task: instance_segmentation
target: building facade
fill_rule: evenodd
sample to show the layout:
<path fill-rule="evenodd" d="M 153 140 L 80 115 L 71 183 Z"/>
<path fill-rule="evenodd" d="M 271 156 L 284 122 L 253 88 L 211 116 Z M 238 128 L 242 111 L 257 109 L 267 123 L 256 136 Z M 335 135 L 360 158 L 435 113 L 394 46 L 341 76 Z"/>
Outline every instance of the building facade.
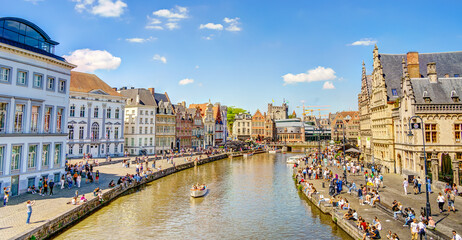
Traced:
<path fill-rule="evenodd" d="M 187 111 L 186 104 L 187 103 L 183 102 L 175 105 L 174 106 L 176 117 L 176 141 L 177 145 L 176 147 L 177 149 L 186 148 L 191 148 L 192 146 L 192 137 L 193 119 L 192 114 L 191 114 Z"/>
<path fill-rule="evenodd" d="M 265 113 L 264 116 L 265 120 L 264 127 L 265 125 L 264 136 L 264 140 L 268 142 L 273 142 L 275 139 L 276 134 L 275 129 L 275 124 L 273 119 L 271 119 L 271 117 Z"/>
<path fill-rule="evenodd" d="M 279 120 L 288 119 L 288 106 L 285 102 L 280 106 L 273 106 L 272 102 L 268 104 L 268 109 L 267 113 L 273 121 L 274 120 Z"/>
<path fill-rule="evenodd" d="M 252 117 L 252 123 L 251 125 L 252 129 L 251 133 L 252 132 L 251 138 L 254 140 L 258 141 L 262 141 L 264 137 L 265 132 L 265 119 L 262 113 L 257 109 L 257 110 L 255 113 Z"/>
<path fill-rule="evenodd" d="M 154 88 L 145 89 L 141 88 L 137 89 L 132 88 L 132 89 L 121 88 L 118 92 L 128 100 L 126 100 L 124 121 L 125 125 L 124 131 L 125 143 L 125 151 L 132 155 L 144 155 L 156 153 L 156 117 L 157 105 L 154 96 Z"/>
<path fill-rule="evenodd" d="M 71 74 L 69 115 L 67 127 L 69 131 L 66 155 L 70 158 L 80 158 L 87 154 L 91 154 L 92 157 L 123 156 L 124 150 L 124 116 L 125 98 L 96 76 L 96 75 L 72 71 Z"/>
<path fill-rule="evenodd" d="M 223 119 L 221 107 L 219 103 L 216 103 L 213 109 L 214 110 L 215 122 L 215 135 L 214 140 L 215 138 L 215 144 L 213 145 L 220 145 L 224 144 L 226 140 L 225 131 L 226 126 L 224 121 Z"/>
<path fill-rule="evenodd" d="M 235 120 L 233 124 L 233 139 L 235 140 L 239 140 L 244 141 L 251 138 L 252 128 L 252 118 L 250 114 L 244 113 L 240 113 L 242 114 L 236 114 L 235 116 Z"/>
<path fill-rule="evenodd" d="M 40 178 L 48 178 L 58 182 L 64 172 L 65 160 L 65 147 L 68 133 L 66 127 L 69 108 L 69 87 L 72 69 L 77 67 L 69 63 L 63 58 L 54 54 L 55 46 L 59 44 L 51 39 L 42 29 L 27 20 L 7 17 L 8 18 L 0 18 L 0 186 L 0 190 L 3 194 L 3 187 L 11 187 L 11 195 L 17 195 L 26 191 L 28 186 L 37 185 Z"/>
<path fill-rule="evenodd" d="M 153 93 L 155 100 L 157 104 L 156 119 L 156 152 L 160 154 L 166 153 L 172 151 L 176 148 L 176 117 L 173 106 L 166 92 L 164 94 L 158 93 Z"/>
<path fill-rule="evenodd" d="M 294 118 L 295 119 L 290 119 L 276 120 L 275 123 L 277 134 L 277 140 L 278 142 L 289 143 L 295 143 L 304 142 L 305 140 L 304 129 L 304 125 L 302 121 L 300 119 Z"/>
<path fill-rule="evenodd" d="M 361 153 L 361 157 L 363 161 L 370 163 L 372 160 L 372 143 L 371 118 L 371 108 L 370 110 L 372 87 L 372 75 L 366 75 L 366 69 L 363 61 L 361 81 L 361 91 L 358 97 L 358 106 L 360 122 L 359 137 L 360 137 L 358 143 Z"/>
<path fill-rule="evenodd" d="M 342 112 L 337 112 L 331 123 L 330 131 L 331 129 L 332 138 L 336 141 L 343 141 L 343 136 L 345 136 L 345 141 L 356 146 L 358 143 L 360 124 L 359 111 L 344 111 Z"/>
<path fill-rule="evenodd" d="M 186 109 L 192 117 L 193 123 L 192 128 L 192 132 L 191 143 L 193 148 L 195 149 L 199 149 L 204 147 L 204 125 L 199 106 L 195 108 L 190 108 Z"/>

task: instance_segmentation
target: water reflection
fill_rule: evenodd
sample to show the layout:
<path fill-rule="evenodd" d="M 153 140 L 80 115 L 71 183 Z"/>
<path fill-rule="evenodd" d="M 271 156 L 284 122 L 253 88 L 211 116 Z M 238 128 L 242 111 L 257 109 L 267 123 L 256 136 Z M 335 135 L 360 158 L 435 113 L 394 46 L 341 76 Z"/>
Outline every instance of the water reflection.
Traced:
<path fill-rule="evenodd" d="M 240 158 L 222 160 L 183 171 L 155 181 L 140 191 L 118 199 L 57 237 L 59 239 L 73 239 L 77 238 L 94 239 L 115 238 L 145 239 L 149 238 L 158 239 L 350 239 L 341 231 L 332 227 L 332 222 L 329 216 L 322 215 L 317 208 L 311 206 L 296 189 L 293 182 L 291 168 L 285 162 L 286 155 L 279 154 L 275 155 L 261 154 L 244 159 Z M 206 183 L 210 189 L 208 195 L 202 198 L 189 198 L 189 188 L 196 183 Z"/>

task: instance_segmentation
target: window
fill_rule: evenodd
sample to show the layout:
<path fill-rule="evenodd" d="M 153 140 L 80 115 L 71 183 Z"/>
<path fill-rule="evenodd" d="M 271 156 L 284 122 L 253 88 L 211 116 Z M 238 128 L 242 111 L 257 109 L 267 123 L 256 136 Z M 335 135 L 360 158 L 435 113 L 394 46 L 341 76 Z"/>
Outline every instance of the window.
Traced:
<path fill-rule="evenodd" d="M 114 149 L 114 153 L 118 153 L 118 146 L 119 145 L 115 144 Z"/>
<path fill-rule="evenodd" d="M 134 138 L 131 138 L 131 146 L 134 146 Z"/>
<path fill-rule="evenodd" d="M 139 130 L 139 134 L 142 134 L 142 127 L 140 127 Z"/>
<path fill-rule="evenodd" d="M 0 174 L 3 173 L 3 166 L 5 159 L 5 146 L 0 146 Z"/>
<path fill-rule="evenodd" d="M 119 119 L 120 111 L 120 109 L 118 108 L 116 108 L 115 113 L 115 119 Z"/>
<path fill-rule="evenodd" d="M 81 145 L 83 144 L 79 145 L 79 149 L 78 152 L 79 154 L 83 154 L 83 145 Z"/>
<path fill-rule="evenodd" d="M 94 118 L 98 118 L 99 114 L 99 108 L 97 105 L 94 109 Z"/>
<path fill-rule="evenodd" d="M 50 148 L 50 144 L 44 144 L 42 147 L 42 166 L 49 166 L 49 160 Z"/>
<path fill-rule="evenodd" d="M 455 137 L 455 141 L 458 143 L 462 142 L 461 141 L 462 129 L 462 124 L 458 123 L 456 124 L 454 124 Z"/>
<path fill-rule="evenodd" d="M 27 84 L 27 71 L 19 70 L 18 69 L 17 78 L 17 85 L 26 86 Z"/>
<path fill-rule="evenodd" d="M 74 127 L 71 125 L 68 126 L 69 132 L 68 139 L 71 140 L 75 139 L 74 138 Z"/>
<path fill-rule="evenodd" d="M 63 124 L 62 120 L 64 109 L 62 108 L 58 108 L 57 113 L 56 127 L 56 131 L 57 133 L 61 133 L 62 131 L 62 124 Z"/>
<path fill-rule="evenodd" d="M 106 118 L 109 119 L 111 118 L 111 110 L 112 112 L 111 108 L 108 108 L 106 114 Z"/>
<path fill-rule="evenodd" d="M 73 155 L 73 145 L 69 145 L 68 153 L 69 155 Z"/>
<path fill-rule="evenodd" d="M 135 132 L 135 127 L 131 127 L 131 133 L 134 134 Z"/>
<path fill-rule="evenodd" d="M 95 122 L 95 123 L 92 124 L 91 133 L 91 138 L 92 140 L 99 139 L 99 124 Z"/>
<path fill-rule="evenodd" d="M 27 168 L 35 168 L 36 166 L 37 156 L 37 152 L 38 148 L 37 145 L 30 145 L 29 147 L 29 151 L 27 164 Z"/>
<path fill-rule="evenodd" d="M 61 149 L 62 145 L 60 144 L 55 144 L 55 148 L 54 161 L 55 169 L 57 166 L 58 168 L 61 161 Z"/>
<path fill-rule="evenodd" d="M 55 85 L 55 78 L 53 77 L 47 77 L 47 84 L 46 89 L 52 91 L 54 91 Z"/>
<path fill-rule="evenodd" d="M 81 126 L 79 128 L 79 139 L 83 139 L 84 137 L 84 128 L 85 127 Z"/>
<path fill-rule="evenodd" d="M 32 106 L 31 113 L 31 124 L 30 129 L 31 133 L 37 133 L 38 131 L 39 113 L 40 106 Z"/>
<path fill-rule="evenodd" d="M 85 117 L 85 106 L 81 106 L 80 111 L 80 117 Z"/>
<path fill-rule="evenodd" d="M 7 110 L 8 104 L 6 103 L 0 103 L 0 133 L 2 133 L 6 132 L 6 124 Z"/>
<path fill-rule="evenodd" d="M 49 133 L 50 132 L 51 122 L 52 107 L 46 107 L 45 110 L 44 126 L 44 130 L 42 130 L 46 133 Z"/>
<path fill-rule="evenodd" d="M 24 112 L 25 106 L 22 104 L 16 104 L 15 116 L 14 123 L 14 131 L 17 133 L 22 133 L 23 131 L 23 124 Z"/>
<path fill-rule="evenodd" d="M 140 124 L 144 123 L 143 122 L 143 118 L 140 118 L 139 121 Z"/>
<path fill-rule="evenodd" d="M 59 80 L 58 92 L 59 91 L 61 93 L 65 93 L 66 91 L 66 81 L 64 80 Z"/>
<path fill-rule="evenodd" d="M 142 146 L 142 138 L 139 138 L 139 144 L 137 145 Z"/>
<path fill-rule="evenodd" d="M 71 105 L 70 108 L 70 117 L 74 117 L 75 115 L 75 105 Z"/>
<path fill-rule="evenodd" d="M 0 82 L 9 82 L 10 80 L 10 68 L 4 67 L 0 67 Z"/>
<path fill-rule="evenodd" d="M 148 124 L 148 120 L 150 119 L 146 118 L 145 119 L 145 124 Z"/>
<path fill-rule="evenodd" d="M 20 168 L 21 159 L 22 155 L 22 147 L 21 145 L 17 145 L 12 147 L 11 165 L 11 171 L 16 172 L 18 172 Z"/>
<path fill-rule="evenodd" d="M 145 127 L 145 134 L 148 134 L 148 127 Z"/>
<path fill-rule="evenodd" d="M 143 115 L 143 111 L 140 111 L 140 115 Z"/>
<path fill-rule="evenodd" d="M 106 154 L 109 154 L 110 150 L 110 146 L 108 143 L 106 146 Z"/>
<path fill-rule="evenodd" d="M 114 132 L 114 139 L 118 139 L 119 137 L 119 127 L 115 127 Z"/>
<path fill-rule="evenodd" d="M 427 143 L 436 143 L 437 141 L 437 135 L 436 124 L 425 124 L 425 138 Z"/>
<path fill-rule="evenodd" d="M 150 144 L 148 145 L 153 146 L 153 138 L 150 138 Z"/>
<path fill-rule="evenodd" d="M 148 143 L 147 138 L 144 138 L 144 146 L 147 146 Z"/>
<path fill-rule="evenodd" d="M 33 87 L 36 88 L 42 88 L 43 75 L 35 73 L 33 76 Z"/>
<path fill-rule="evenodd" d="M 111 129 L 110 127 L 106 127 L 106 139 L 110 139 L 110 135 Z"/>

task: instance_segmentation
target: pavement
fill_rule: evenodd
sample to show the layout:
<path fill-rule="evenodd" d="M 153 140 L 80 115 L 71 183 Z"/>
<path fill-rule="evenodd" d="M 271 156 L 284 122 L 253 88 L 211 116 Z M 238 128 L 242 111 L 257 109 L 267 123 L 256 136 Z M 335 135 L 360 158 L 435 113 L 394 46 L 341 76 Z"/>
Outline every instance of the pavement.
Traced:
<path fill-rule="evenodd" d="M 115 161 L 119 159 L 113 159 L 112 164 L 105 163 L 105 164 L 94 168 L 94 172 L 99 169 L 100 175 L 99 183 L 85 183 L 85 179 L 82 180 L 80 189 L 74 186 L 70 189 L 65 188 L 61 190 L 59 185 L 54 186 L 54 196 L 41 196 L 37 194 L 24 194 L 10 198 L 7 207 L 0 206 L 0 239 L 10 239 L 26 231 L 29 231 L 42 225 L 47 221 L 55 218 L 65 213 L 71 209 L 77 207 L 76 205 L 68 204 L 71 200 L 77 190 L 80 197 L 84 193 L 88 200 L 94 199 L 93 190 L 98 187 L 102 189 L 103 193 L 109 190 L 108 184 L 113 179 L 116 183 L 118 178 L 127 174 L 136 174 L 135 164 L 130 164 L 130 168 L 124 168 L 120 162 Z M 35 204 L 33 208 L 30 224 L 26 224 L 27 213 L 26 204 L 27 200 L 36 200 Z M 171 163 L 167 163 L 167 160 L 156 160 L 156 168 L 166 169 L 173 166 Z M 189 159 L 189 157 L 178 157 L 173 159 L 176 166 L 186 163 L 186 158 Z M 206 158 L 206 155 L 202 155 L 201 159 Z M 71 160 L 77 162 L 82 160 Z M 148 166 L 151 167 L 152 160 Z M 98 161 L 102 164 L 102 159 Z M 134 160 L 133 156 L 130 160 Z"/>
<path fill-rule="evenodd" d="M 402 184 L 404 177 L 396 174 L 383 174 L 384 180 L 384 187 L 379 189 L 382 205 L 387 208 L 391 208 L 392 202 L 396 200 L 402 203 L 404 207 L 412 207 L 415 211 L 418 217 L 420 217 L 421 207 L 426 206 L 426 197 L 424 191 L 420 194 L 414 195 L 412 187 L 408 187 L 408 194 L 404 195 Z M 386 236 L 389 230 L 397 234 L 402 239 L 411 239 L 410 231 L 408 227 L 403 227 L 403 221 L 394 220 L 392 216 L 379 207 L 373 207 L 369 205 L 359 205 L 359 200 L 356 192 L 352 192 L 351 195 L 347 193 L 348 189 L 345 185 L 342 192 L 339 196 L 346 198 L 350 202 L 350 206 L 358 212 L 358 215 L 366 219 L 366 222 L 371 222 L 376 215 L 382 223 L 383 228 L 380 232 L 383 240 Z M 436 226 L 436 230 L 450 238 L 453 229 L 462 234 L 462 204 L 462 198 L 458 196 L 455 202 L 456 209 L 459 209 L 455 212 L 447 212 L 447 202 L 445 205 L 446 212 L 440 213 L 436 200 L 438 193 L 435 189 L 431 189 L 435 192 L 430 195 L 430 201 L 433 219 L 437 222 Z M 309 180 L 308 182 L 314 183 L 318 191 L 322 193 L 325 197 L 329 197 L 328 190 L 329 183 L 325 181 L 325 188 L 322 188 L 322 180 Z M 355 175 L 348 174 L 347 179 L 350 184 L 353 180 L 358 187 L 365 184 L 363 173 Z M 343 176 L 343 168 L 329 166 L 335 175 Z M 424 186 L 421 190 L 425 190 Z"/>

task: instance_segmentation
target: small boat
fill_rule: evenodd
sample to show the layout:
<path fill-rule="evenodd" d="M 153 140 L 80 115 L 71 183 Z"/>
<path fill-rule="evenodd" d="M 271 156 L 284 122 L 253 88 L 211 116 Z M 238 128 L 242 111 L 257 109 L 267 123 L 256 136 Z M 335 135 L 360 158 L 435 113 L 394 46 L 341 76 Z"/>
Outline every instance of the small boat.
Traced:
<path fill-rule="evenodd" d="M 269 153 L 272 154 L 276 154 L 278 152 L 275 150 L 270 150 Z"/>
<path fill-rule="evenodd" d="M 287 159 L 286 161 L 288 164 L 299 163 L 297 162 L 305 156 L 298 155 L 296 156 L 292 156 L 288 158 Z"/>
<path fill-rule="evenodd" d="M 205 185 L 201 186 L 203 187 L 196 188 L 192 188 L 190 189 L 190 193 L 191 197 L 197 198 L 198 197 L 202 197 L 207 194 L 208 190 L 207 186 Z"/>

